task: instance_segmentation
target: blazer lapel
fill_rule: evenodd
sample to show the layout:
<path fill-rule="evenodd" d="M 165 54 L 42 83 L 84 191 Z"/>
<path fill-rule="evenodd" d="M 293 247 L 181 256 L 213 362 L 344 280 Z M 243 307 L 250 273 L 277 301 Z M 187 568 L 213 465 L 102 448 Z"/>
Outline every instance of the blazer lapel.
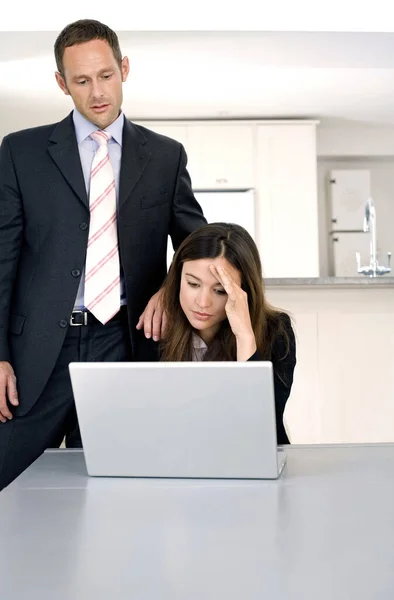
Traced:
<path fill-rule="evenodd" d="M 71 113 L 67 118 L 58 123 L 49 140 L 48 151 L 57 166 L 73 190 L 84 205 L 89 206 L 80 158 L 75 133 L 74 126 Z"/>
<path fill-rule="evenodd" d="M 120 172 L 119 197 L 119 209 L 130 195 L 133 189 L 140 178 L 151 156 L 150 152 L 145 148 L 146 138 L 129 120 L 125 118 L 123 130 L 121 167 Z"/>

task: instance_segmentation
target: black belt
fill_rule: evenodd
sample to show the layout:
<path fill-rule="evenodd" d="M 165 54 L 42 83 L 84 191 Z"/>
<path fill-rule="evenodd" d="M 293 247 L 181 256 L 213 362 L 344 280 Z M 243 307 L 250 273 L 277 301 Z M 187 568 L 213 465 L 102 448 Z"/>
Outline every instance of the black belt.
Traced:
<path fill-rule="evenodd" d="M 87 326 L 91 324 L 102 324 L 89 310 L 74 310 L 71 315 L 69 322 L 69 326 Z M 127 306 L 123 305 L 118 312 L 114 315 L 110 321 L 116 321 L 120 320 L 125 313 L 127 313 Z"/>

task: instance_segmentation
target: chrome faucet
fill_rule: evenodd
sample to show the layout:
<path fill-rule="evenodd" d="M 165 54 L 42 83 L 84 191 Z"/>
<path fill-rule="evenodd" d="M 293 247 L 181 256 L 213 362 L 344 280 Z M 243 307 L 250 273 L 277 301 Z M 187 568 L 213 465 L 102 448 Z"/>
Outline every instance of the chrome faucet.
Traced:
<path fill-rule="evenodd" d="M 377 257 L 376 221 L 376 210 L 372 198 L 369 198 L 366 205 L 363 226 L 363 231 L 370 233 L 370 264 L 362 267 L 360 261 L 360 253 L 356 252 L 357 268 L 357 272 L 370 277 L 377 277 L 391 272 L 390 262 L 391 260 L 391 252 L 387 253 L 388 257 L 387 266 L 380 266 Z"/>

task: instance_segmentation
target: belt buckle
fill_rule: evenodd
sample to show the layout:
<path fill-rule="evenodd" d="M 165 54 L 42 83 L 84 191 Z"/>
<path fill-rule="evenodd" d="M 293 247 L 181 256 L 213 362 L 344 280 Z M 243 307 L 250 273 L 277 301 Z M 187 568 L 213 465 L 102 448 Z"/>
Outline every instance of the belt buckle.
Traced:
<path fill-rule="evenodd" d="M 86 326 L 87 324 L 87 311 L 80 310 L 76 310 L 72 312 L 69 323 L 72 326 Z M 73 319 L 75 314 L 82 314 L 84 315 L 82 323 L 75 323 Z"/>

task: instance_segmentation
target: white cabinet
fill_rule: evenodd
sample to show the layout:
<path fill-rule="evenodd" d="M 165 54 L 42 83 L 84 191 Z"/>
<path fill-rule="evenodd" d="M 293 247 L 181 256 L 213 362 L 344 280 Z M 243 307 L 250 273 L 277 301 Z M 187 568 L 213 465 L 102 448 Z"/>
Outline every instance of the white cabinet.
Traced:
<path fill-rule="evenodd" d="M 370 171 L 363 169 L 338 169 L 330 171 L 328 180 L 331 211 L 331 230 L 362 230 L 366 204 L 371 194 L 371 184 Z"/>
<path fill-rule="evenodd" d="M 392 367 L 394 359 L 394 288 L 389 286 L 384 289 L 362 285 L 342 289 L 316 286 L 292 288 L 268 287 L 266 291 L 268 301 L 290 313 L 294 319 L 297 342 L 297 362 L 292 390 L 285 412 L 285 422 L 292 443 L 359 443 L 394 442 L 394 371 Z"/>
<path fill-rule="evenodd" d="M 262 259 L 265 277 L 319 277 L 319 250 L 316 139 L 316 121 L 235 121 L 215 121 L 141 122 L 145 126 L 179 141 L 184 145 L 188 156 L 188 169 L 194 190 L 219 191 L 254 189 L 256 209 L 256 240 Z"/>
<path fill-rule="evenodd" d="M 254 187 L 254 124 L 243 125 L 236 122 L 230 125 L 226 124 L 199 122 L 176 123 L 164 122 L 141 122 L 142 125 L 156 132 L 172 138 L 182 143 L 185 148 L 188 158 L 188 170 L 192 180 L 193 188 L 201 190 L 223 190 L 246 189 Z"/>
<path fill-rule="evenodd" d="M 254 187 L 254 170 L 253 165 L 254 157 L 253 128 L 252 124 L 243 125 L 238 123 L 232 124 L 216 124 L 204 125 L 194 124 L 188 126 L 188 151 L 191 168 L 193 169 L 193 185 L 195 189 L 244 189 Z"/>
<path fill-rule="evenodd" d="M 361 265 L 368 265 L 370 261 L 370 237 L 369 233 L 359 232 L 347 232 L 343 233 L 339 232 L 331 234 L 329 238 L 332 245 L 332 250 L 334 269 L 334 275 L 337 277 L 356 277 L 365 278 L 364 274 L 358 274 L 357 269 L 356 253 L 360 253 L 360 257 Z"/>
<path fill-rule="evenodd" d="M 316 128 L 315 122 L 303 123 L 270 123 L 257 125 L 256 185 L 257 191 L 257 239 L 262 258 L 265 277 L 319 277 L 318 201 L 317 194 Z"/>
<path fill-rule="evenodd" d="M 357 299 L 355 291 L 341 292 L 342 303 L 331 301 L 319 315 L 319 330 L 318 341 L 320 396 L 320 434 L 322 442 L 349 443 L 394 442 L 394 372 L 392 367 L 394 355 L 394 314 L 393 309 L 394 289 L 361 289 Z"/>

